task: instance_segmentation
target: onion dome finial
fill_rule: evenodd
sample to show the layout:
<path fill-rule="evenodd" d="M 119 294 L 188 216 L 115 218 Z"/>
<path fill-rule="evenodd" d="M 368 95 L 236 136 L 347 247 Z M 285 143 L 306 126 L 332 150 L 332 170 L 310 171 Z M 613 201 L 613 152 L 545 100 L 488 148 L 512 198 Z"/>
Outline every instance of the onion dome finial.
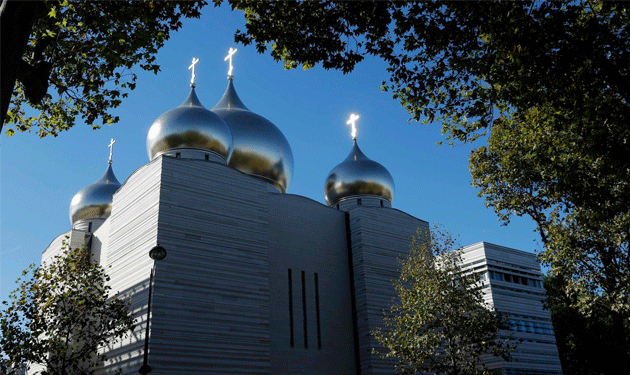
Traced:
<path fill-rule="evenodd" d="M 110 156 L 107 169 L 100 179 L 78 191 L 74 196 L 70 204 L 69 211 L 70 220 L 74 228 L 81 227 L 81 224 L 89 221 L 98 220 L 103 221 L 109 217 L 111 213 L 111 204 L 113 199 L 113 195 L 121 185 L 113 173 L 112 164 L 112 152 L 115 141 L 113 138 L 108 147 L 110 147 Z"/>
<path fill-rule="evenodd" d="M 352 113 L 346 123 L 346 124 L 351 126 L 351 136 L 354 142 L 355 140 L 356 142 L 357 136 L 356 122 L 360 117 L 360 116 L 356 114 Z"/>
<path fill-rule="evenodd" d="M 233 79 L 232 73 L 233 71 L 232 59 L 234 54 L 238 51 L 236 50 L 238 49 L 230 47 L 228 54 L 224 59 L 224 61 L 229 61 L 228 79 Z"/>
<path fill-rule="evenodd" d="M 188 69 L 191 70 L 192 70 L 192 74 L 190 86 L 193 88 L 197 87 L 196 86 L 195 81 L 196 77 L 195 70 L 196 65 L 199 61 L 199 59 L 193 57 L 192 62 Z"/>
<path fill-rule="evenodd" d="M 113 146 L 116 142 L 117 141 L 113 138 L 111 138 L 110 145 L 109 143 L 108 148 L 110 148 L 110 151 L 108 163 L 110 165 L 112 164 L 113 150 Z"/>
<path fill-rule="evenodd" d="M 193 64 L 189 67 L 193 72 L 191 83 L 191 90 L 187 98 L 181 105 L 162 114 L 153 123 L 147 135 L 146 145 L 149 158 L 153 160 L 160 155 L 165 154 L 176 156 L 184 152 L 186 157 L 206 159 L 226 163 L 232 152 L 233 143 L 231 130 L 226 123 L 217 115 L 203 106 L 196 95 L 195 88 L 195 66 L 199 59 L 193 59 Z"/>
<path fill-rule="evenodd" d="M 327 178 L 325 185 L 325 199 L 328 205 L 332 206 L 344 200 L 352 198 L 369 197 L 373 197 L 386 200 L 391 204 L 394 193 L 394 182 L 392 177 L 388 170 L 379 163 L 368 158 L 360 149 L 357 143 L 356 136 L 356 121 L 360 116 L 352 114 L 346 124 L 351 125 L 352 127 L 353 146 L 350 153 L 344 161 L 331 170 Z"/>

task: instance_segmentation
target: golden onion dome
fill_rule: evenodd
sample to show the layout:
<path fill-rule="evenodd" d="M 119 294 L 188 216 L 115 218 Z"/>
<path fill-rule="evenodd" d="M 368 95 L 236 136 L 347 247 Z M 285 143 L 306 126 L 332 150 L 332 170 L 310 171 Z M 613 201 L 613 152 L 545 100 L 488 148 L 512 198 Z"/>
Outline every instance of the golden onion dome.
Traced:
<path fill-rule="evenodd" d="M 155 120 L 148 133 L 146 143 L 147 151 L 151 161 L 161 154 L 184 150 L 199 151 L 206 154 L 209 152 L 217 156 L 219 160 L 227 162 L 231 154 L 233 145 L 232 135 L 229 127 L 219 116 L 207 109 L 201 104 L 195 92 L 193 84 L 189 95 L 185 101 L 179 106 L 164 113 Z"/>
<path fill-rule="evenodd" d="M 240 171 L 263 180 L 272 184 L 282 192 L 286 192 L 290 183 L 293 172 L 293 155 L 290 145 L 281 131 L 271 122 L 265 118 L 251 111 L 242 103 L 235 90 L 232 77 L 230 75 L 227 88 L 221 99 L 211 110 L 228 124 L 231 130 L 234 144 L 232 155 L 228 161 L 228 165 Z"/>
<path fill-rule="evenodd" d="M 70 221 L 74 227 L 77 222 L 98 219 L 107 219 L 111 213 L 111 204 L 113 199 L 113 195 L 121 185 L 114 174 L 110 163 L 102 177 L 95 182 L 83 188 L 76 193 L 73 198 L 70 205 L 69 212 Z"/>
<path fill-rule="evenodd" d="M 327 178 L 325 185 L 325 199 L 328 205 L 332 206 L 346 199 L 364 196 L 373 196 L 385 199 L 391 203 L 393 199 L 394 191 L 394 182 L 392 177 L 388 170 L 379 163 L 372 160 L 363 154 L 355 140 L 350 153 L 344 161 L 331 170 Z"/>

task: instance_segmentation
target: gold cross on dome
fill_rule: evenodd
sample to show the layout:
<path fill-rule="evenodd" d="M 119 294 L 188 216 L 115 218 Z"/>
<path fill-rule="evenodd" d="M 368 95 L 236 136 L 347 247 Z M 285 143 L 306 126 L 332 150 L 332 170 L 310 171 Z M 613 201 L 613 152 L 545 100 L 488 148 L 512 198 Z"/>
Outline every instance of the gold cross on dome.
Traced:
<path fill-rule="evenodd" d="M 195 69 L 196 65 L 199 61 L 199 59 L 193 57 L 192 62 L 188 69 L 192 71 L 191 86 L 195 87 L 195 77 L 196 79 Z"/>
<path fill-rule="evenodd" d="M 359 115 L 352 113 L 346 123 L 346 124 L 351 126 L 351 135 L 353 140 L 356 140 L 357 132 L 356 126 L 356 122 L 360 117 Z"/>
<path fill-rule="evenodd" d="M 111 137 L 110 145 L 109 143 L 108 148 L 110 148 L 110 151 L 108 164 L 112 164 L 113 148 L 113 146 L 116 142 L 116 140 L 112 138 Z"/>
<path fill-rule="evenodd" d="M 232 76 L 233 67 L 232 63 L 232 59 L 233 55 L 237 52 L 237 49 L 231 47 L 228 52 L 228 54 L 224 59 L 224 61 L 227 61 L 229 58 L 229 64 L 228 77 Z"/>

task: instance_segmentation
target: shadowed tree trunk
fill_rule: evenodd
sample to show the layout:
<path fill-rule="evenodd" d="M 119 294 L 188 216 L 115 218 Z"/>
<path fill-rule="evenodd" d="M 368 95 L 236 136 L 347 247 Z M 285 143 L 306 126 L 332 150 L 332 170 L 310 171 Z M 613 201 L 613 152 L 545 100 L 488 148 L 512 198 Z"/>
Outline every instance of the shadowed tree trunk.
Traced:
<path fill-rule="evenodd" d="M 40 1 L 35 2 L 31 1 L 15 1 L 3 0 L 0 9 L 0 25 L 1 33 L 0 56 L 0 85 L 1 89 L 0 96 L 1 105 L 0 114 L 0 134 L 3 127 L 13 91 L 22 63 L 22 57 L 25 51 L 34 22 L 37 16 L 40 16 L 45 9 L 45 5 Z M 29 65 L 25 63 L 22 65 Z"/>

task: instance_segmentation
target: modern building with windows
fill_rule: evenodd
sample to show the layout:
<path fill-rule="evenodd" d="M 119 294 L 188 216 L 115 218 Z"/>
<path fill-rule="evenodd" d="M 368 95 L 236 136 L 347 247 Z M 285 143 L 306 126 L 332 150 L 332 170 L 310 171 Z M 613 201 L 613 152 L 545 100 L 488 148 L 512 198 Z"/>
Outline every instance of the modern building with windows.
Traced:
<path fill-rule="evenodd" d="M 108 358 L 98 374 L 137 374 L 143 362 L 150 271 L 154 264 L 147 253 L 158 244 L 167 251 L 166 259 L 156 262 L 150 322 L 149 363 L 155 374 L 393 374 L 392 363 L 371 352 L 378 345 L 369 332 L 379 326 L 395 295 L 391 281 L 399 276 L 399 258 L 405 256 L 418 229 L 428 230 L 428 223 L 393 207 L 394 181 L 385 167 L 367 157 L 354 139 L 347 158 L 332 169 L 326 181 L 313 182 L 323 184 L 326 205 L 298 195 L 286 194 L 293 172 L 293 153 L 284 135 L 273 123 L 248 109 L 237 94 L 231 75 L 224 95 L 212 109 L 205 108 L 196 94 L 194 82 L 186 101 L 157 118 L 148 132 L 146 145 L 149 161 L 120 184 L 114 174 L 111 159 L 102 178 L 78 192 L 70 204 L 71 230 L 58 236 L 43 253 L 43 263 L 59 251 L 66 236 L 72 247 L 88 244 L 96 261 L 108 269 L 113 290 L 129 300 L 139 323 L 130 338 L 112 347 L 104 348 Z M 511 313 L 511 319 L 534 331 L 549 321 L 540 304 L 541 287 L 492 280 L 489 301 L 500 295 L 493 306 Z M 473 266 L 527 280 L 540 281 L 540 271 L 529 256 L 498 253 Z M 550 357 L 553 335 L 522 332 L 532 341 L 524 355 L 548 342 Z M 528 293 L 532 293 L 536 302 L 529 304 Z M 494 287 L 508 288 L 496 295 Z"/>
<path fill-rule="evenodd" d="M 486 304 L 507 317 L 509 329 L 500 331 L 501 338 L 511 338 L 521 341 L 512 355 L 512 362 L 504 362 L 499 359 L 488 359 L 488 366 L 492 369 L 500 369 L 503 375 L 537 375 L 562 373 L 550 313 L 543 308 L 545 293 L 542 284 L 542 275 L 539 264 L 534 254 L 485 242 L 481 242 L 463 248 L 461 253 L 464 270 L 480 275 Z"/>

